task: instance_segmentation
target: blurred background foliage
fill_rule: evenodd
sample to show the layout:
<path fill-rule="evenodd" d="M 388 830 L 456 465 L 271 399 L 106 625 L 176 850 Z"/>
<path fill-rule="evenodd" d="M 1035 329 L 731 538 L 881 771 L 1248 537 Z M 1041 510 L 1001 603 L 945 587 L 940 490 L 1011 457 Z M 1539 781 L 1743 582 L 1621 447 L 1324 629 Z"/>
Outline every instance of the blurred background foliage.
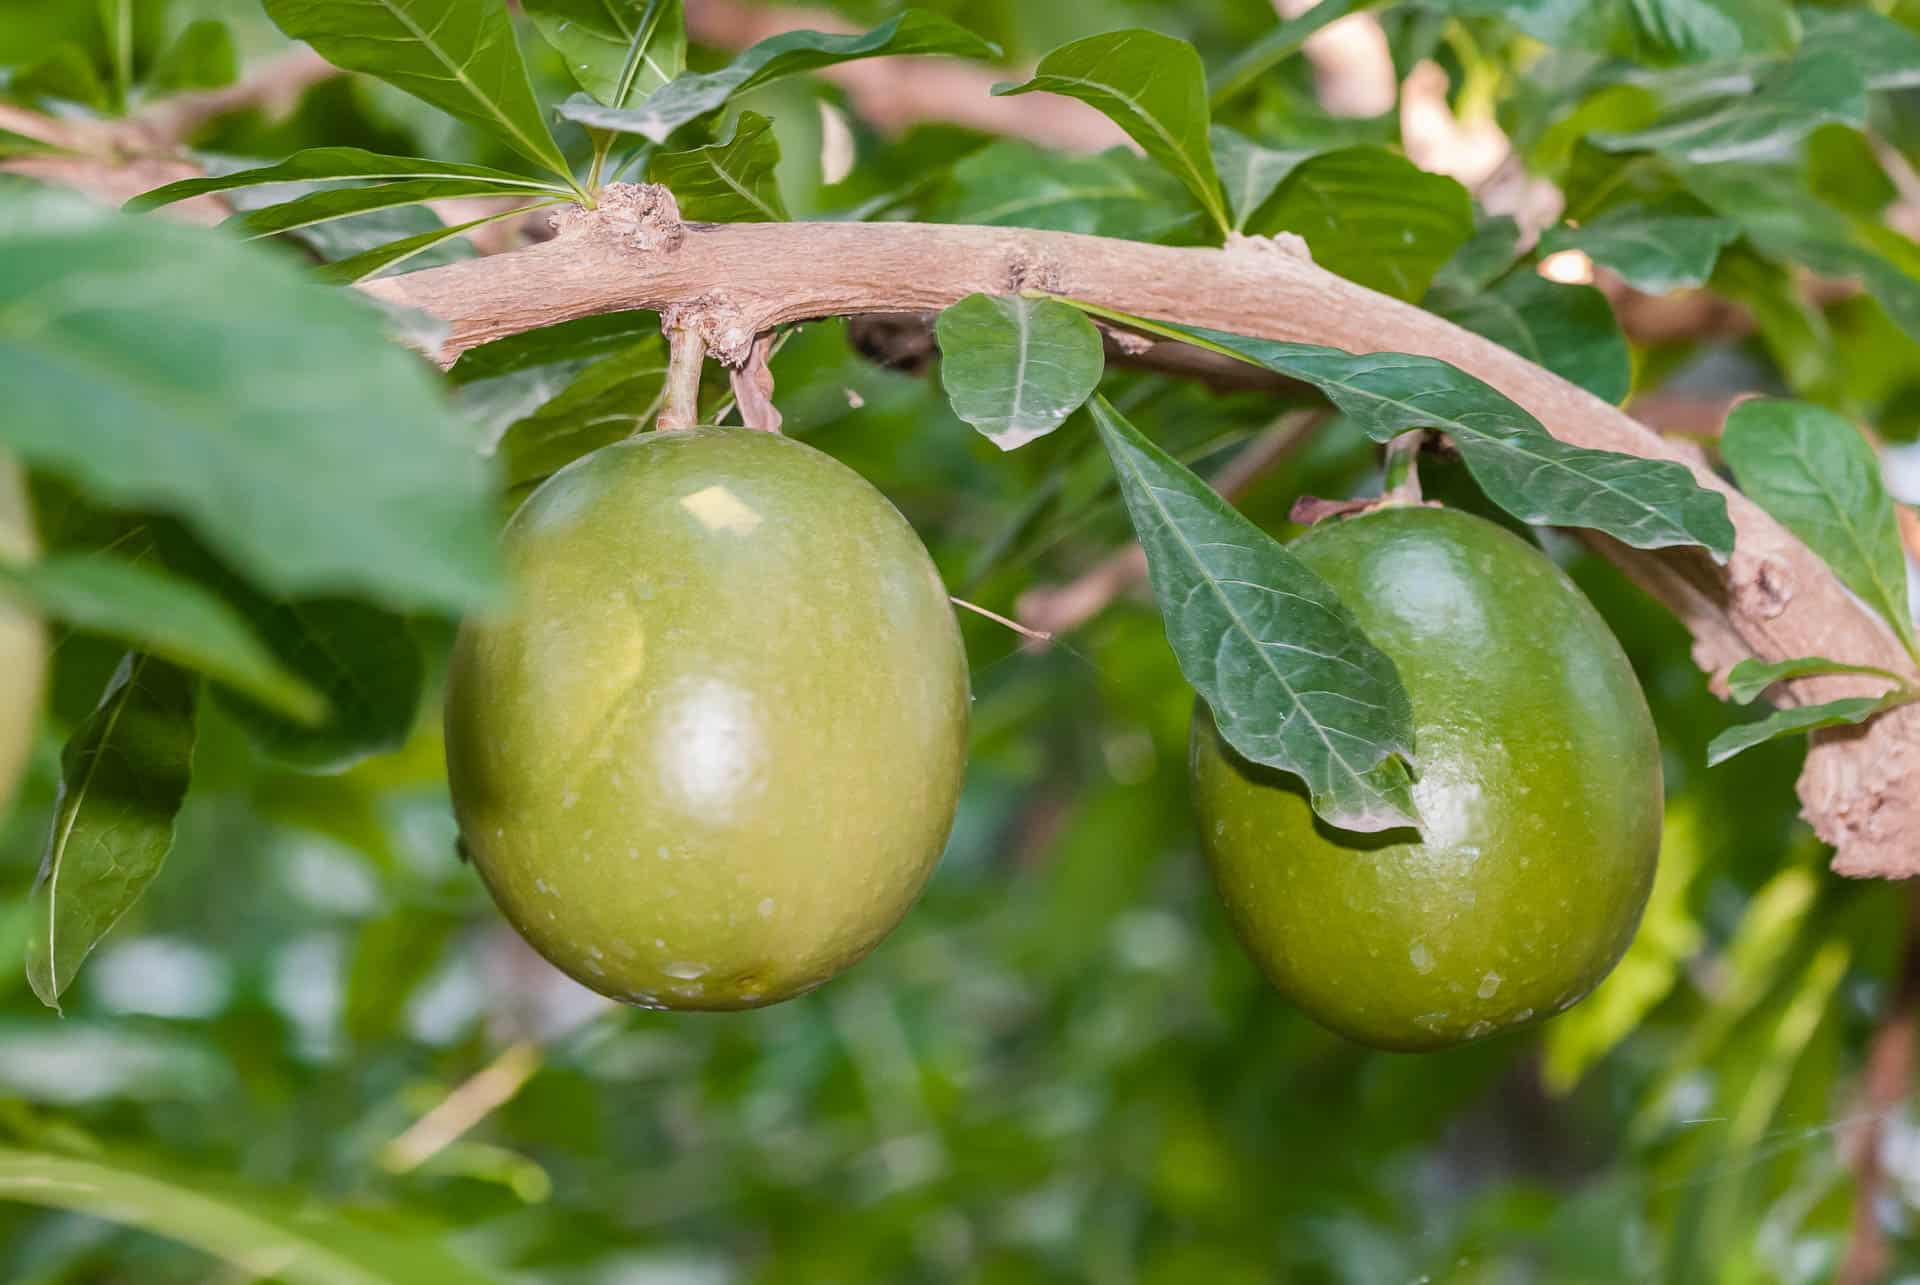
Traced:
<path fill-rule="evenodd" d="M 21 1284 L 278 1280 L 286 1265 L 243 1250 L 262 1226 L 316 1247 L 296 1280 L 454 1280 L 451 1255 L 500 1277 L 583 1285 L 958 1281 L 986 1283 L 1824 1281 L 1836 1274 L 1857 1206 L 1854 1160 L 1870 1124 L 1881 1131 L 1887 1178 L 1873 1206 L 1903 1273 L 1920 1273 L 1920 1128 L 1904 1084 L 1891 1104 L 1862 1105 L 1862 1063 L 1898 995 L 1911 894 L 1899 885 L 1843 883 L 1797 816 L 1798 743 L 1776 743 L 1708 772 L 1704 746 L 1737 716 L 1709 694 L 1680 627 L 1580 544 L 1546 536 L 1630 652 L 1659 722 L 1669 797 L 1661 876 L 1642 933 L 1617 973 L 1588 1001 L 1540 1029 L 1435 1056 L 1377 1055 L 1318 1030 L 1267 989 L 1231 938 L 1198 856 L 1183 772 L 1190 700 L 1149 606 L 1126 598 L 1049 650 L 965 617 L 977 702 L 968 785 L 949 852 L 921 905 L 872 959 L 818 993 L 765 1012 L 693 1017 L 614 1010 L 555 974 L 508 933 L 454 846 L 433 695 L 452 626 L 429 616 L 405 622 L 427 659 L 426 698 L 401 747 L 329 776 L 294 771 L 259 754 L 229 707 L 208 703 L 178 841 L 162 876 L 94 956 L 56 1019 L 10 965 L 0 971 L 0 1198 L 0 1279 Z M 1090 433 L 1068 430 L 1004 456 L 953 416 L 935 378 L 868 360 L 855 327 L 824 321 L 793 333 L 773 364 L 787 430 L 858 467 L 912 517 L 956 593 L 1005 609 L 1023 589 L 1067 580 L 1122 542 L 1125 521 Z M 1743 240 L 1722 257 L 1713 287 L 1761 317 L 1756 332 L 1644 337 L 1631 350 L 1634 394 L 1787 391 L 1863 418 L 1896 445 L 1920 430 L 1920 352 L 1873 295 L 1807 303 L 1790 259 Z M 1591 133 L 1647 127 L 1710 78 L 1665 56 L 1544 49 L 1490 1 L 1382 11 L 1400 74 L 1429 59 L 1491 107 L 1537 172 L 1570 184 Z M 834 84 L 794 77 L 737 100 L 775 122 L 781 192 L 794 218 L 966 211 L 969 174 L 1026 148 L 936 123 L 887 137 L 863 124 Z M 208 155 L 269 158 L 327 143 L 517 167 L 500 146 L 376 81 L 343 77 L 314 87 L 291 116 L 223 118 L 193 141 Z M 1275 28 L 1264 0 L 928 1 L 1026 63 L 1075 37 L 1136 24 L 1190 39 L 1217 70 Z M 64 634 L 35 769 L 0 837 L 0 959 L 18 960 L 64 737 L 91 707 L 118 649 L 84 634 Z M 1109 395 L 1180 457 L 1209 472 L 1289 408 L 1283 400 L 1119 373 Z M 1398 117 L 1331 117 L 1299 57 L 1275 64 L 1216 118 L 1271 147 L 1399 141 Z M 1377 449 L 1335 419 L 1240 498 L 1244 509 L 1280 534 L 1294 496 L 1360 494 L 1379 484 Z M 1828 125 L 1775 192 L 1879 218 L 1896 187 L 1857 127 Z M 0 0 L 0 54 L 15 93 L 61 40 L 98 49 L 93 5 Z M 246 0 L 173 0 L 163 31 L 214 19 L 244 62 L 284 43 Z M 1872 136 L 1899 153 L 1920 154 L 1920 97 L 1899 88 L 1874 100 Z M 543 101 L 568 93 L 557 55 L 522 32 Z M 857 164 L 829 183 L 821 141 L 836 120 L 851 128 Z M 1470 484 L 1437 460 L 1429 488 L 1473 506 Z M 1893 448 L 1894 488 L 1920 499 L 1920 467 Z M 1182 240 L 1177 192 L 1146 236 Z M 883 0 L 836 6 L 862 25 L 895 11 Z M 1920 31 L 1920 5 L 1898 0 L 1878 12 Z M 43 481 L 40 506 L 57 529 L 63 497 Z M 695 44 L 695 68 L 728 54 Z"/>

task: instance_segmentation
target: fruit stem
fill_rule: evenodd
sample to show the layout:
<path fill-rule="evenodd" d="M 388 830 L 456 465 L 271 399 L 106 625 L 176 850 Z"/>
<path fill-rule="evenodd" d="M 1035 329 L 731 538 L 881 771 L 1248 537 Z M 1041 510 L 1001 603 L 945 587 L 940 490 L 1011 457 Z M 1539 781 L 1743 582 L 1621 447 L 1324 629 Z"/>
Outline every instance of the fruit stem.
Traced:
<path fill-rule="evenodd" d="M 664 404 L 656 422 L 656 428 L 663 431 L 688 428 L 697 424 L 700 383 L 706 353 L 705 342 L 693 327 L 683 323 L 669 323 L 666 328 L 670 351 L 664 394 Z"/>
<path fill-rule="evenodd" d="M 1426 436 L 1425 430 L 1414 430 L 1402 434 L 1387 445 L 1385 464 L 1385 478 L 1381 500 L 1383 506 L 1419 505 L 1423 499 L 1417 464 L 1417 457 Z"/>

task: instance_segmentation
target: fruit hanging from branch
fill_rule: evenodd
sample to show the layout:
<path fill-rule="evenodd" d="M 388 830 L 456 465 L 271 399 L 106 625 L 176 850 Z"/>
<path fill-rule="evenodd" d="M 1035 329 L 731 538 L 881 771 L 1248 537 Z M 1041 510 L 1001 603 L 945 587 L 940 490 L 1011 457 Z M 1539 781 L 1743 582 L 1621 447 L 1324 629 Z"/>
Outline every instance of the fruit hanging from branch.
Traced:
<path fill-rule="evenodd" d="M 1650 890 L 1661 836 L 1662 772 L 1654 726 L 1628 660 L 1597 611 L 1546 557 L 1491 522 L 1456 511 L 1421 506 L 1388 508 L 1314 528 L 1289 548 L 1338 592 L 1376 645 L 1392 658 L 1412 702 L 1415 727 L 1415 800 L 1423 828 L 1366 835 L 1338 830 L 1317 819 L 1294 779 L 1246 762 L 1224 743 L 1204 705 L 1195 711 L 1189 759 L 1202 837 L 1215 878 L 1242 941 L 1277 988 L 1320 1022 L 1358 1041 L 1390 1049 L 1431 1049 L 1470 1040 L 1565 1010 L 1597 985 L 1629 945 Z"/>
<path fill-rule="evenodd" d="M 556 474 L 525 502 L 504 537 L 518 595 L 505 615 L 468 624 L 457 643 L 449 679 L 447 733 L 450 788 L 468 852 L 503 912 L 542 954 L 585 985 L 636 1006 L 732 1010 L 773 1003 L 814 988 L 863 957 L 899 922 L 930 876 L 953 822 L 964 767 L 969 699 L 966 657 L 945 588 L 913 529 L 878 491 L 848 468 L 798 441 L 747 429 L 702 428 L 653 434 L 601 450 Z"/>

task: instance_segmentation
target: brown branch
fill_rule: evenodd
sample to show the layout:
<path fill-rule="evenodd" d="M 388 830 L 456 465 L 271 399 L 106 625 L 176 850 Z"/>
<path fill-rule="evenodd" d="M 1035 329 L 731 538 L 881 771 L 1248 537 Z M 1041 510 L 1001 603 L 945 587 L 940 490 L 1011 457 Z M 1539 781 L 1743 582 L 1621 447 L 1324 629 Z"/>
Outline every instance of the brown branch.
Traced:
<path fill-rule="evenodd" d="M 1056 586 L 1036 586 L 1021 595 L 1015 608 L 1019 617 L 1029 627 L 1049 638 L 1079 627 L 1120 596 L 1145 583 L 1148 569 L 1144 552 L 1138 542 L 1130 542 L 1069 583 Z M 1328 417 L 1324 411 L 1297 411 L 1258 435 L 1209 481 L 1215 490 L 1230 500 L 1235 499 L 1267 472 L 1294 453 Z"/>
<path fill-rule="evenodd" d="M 1686 463 L 1703 486 L 1725 493 L 1739 545 L 1728 567 L 1716 567 L 1698 549 L 1634 552 L 1600 542 L 1676 612 L 1697 638 L 1696 656 L 1715 672 L 1742 656 L 1830 655 L 1911 675 L 1914 667 L 1885 626 L 1852 600 L 1821 561 L 1684 448 L 1510 351 L 1423 310 L 1354 285 L 1293 254 L 1241 244 L 1222 249 L 1167 247 L 1072 234 L 986 227 L 834 223 L 687 225 L 676 235 L 635 215 L 647 198 L 639 192 L 593 212 L 570 212 L 554 240 L 514 252 L 368 283 L 371 293 L 439 316 L 451 329 L 443 361 L 487 340 L 578 317 L 622 309 L 692 309 L 717 356 L 737 365 L 756 336 L 776 326 L 823 316 L 937 310 L 971 293 L 1042 289 L 1122 311 L 1273 339 L 1324 344 L 1352 351 L 1404 351 L 1446 360 L 1497 387 L 1572 444 Z M 1803 813 L 1836 852 L 1835 869 L 1847 874 L 1897 876 L 1920 873 L 1920 711 L 1909 706 L 1864 726 L 1817 734 L 1800 782 Z M 1825 676 L 1795 681 L 1786 694 L 1791 701 L 1820 701 L 1863 690 L 1858 681 Z"/>

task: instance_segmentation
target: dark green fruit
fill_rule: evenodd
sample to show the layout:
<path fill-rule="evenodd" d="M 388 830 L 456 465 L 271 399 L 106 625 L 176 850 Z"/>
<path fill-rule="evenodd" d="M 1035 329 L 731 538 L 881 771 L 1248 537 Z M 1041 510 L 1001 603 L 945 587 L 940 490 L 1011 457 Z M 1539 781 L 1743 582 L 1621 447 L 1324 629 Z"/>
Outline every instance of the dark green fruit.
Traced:
<path fill-rule="evenodd" d="M 946 590 L 915 532 L 881 494 L 851 470 L 800 442 L 753 430 L 705 428 L 658 434 L 606 448 L 554 475 L 529 498 L 508 527 L 504 546 L 519 594 L 507 615 L 463 628 L 449 674 L 447 729 L 448 777 L 467 850 L 503 912 L 539 951 L 586 986 L 631 1004 L 686 1009 L 734 1009 L 774 1003 L 817 986 L 866 955 L 902 918 L 932 872 L 952 824 L 963 774 L 969 697 L 965 656 Z"/>
<path fill-rule="evenodd" d="M 5 814 L 28 757 L 40 709 L 47 655 L 44 630 L 38 619 L 0 600 L 0 817 Z M 23 477 L 11 459 L 0 454 L 0 560 L 22 560 L 34 557 L 36 547 Z"/>
<path fill-rule="evenodd" d="M 1412 702 L 1416 728 L 1416 800 L 1426 829 L 1360 836 L 1318 823 L 1294 779 L 1245 762 L 1225 745 L 1203 705 L 1195 716 L 1189 765 L 1210 864 L 1240 938 L 1276 987 L 1321 1023 L 1362 1043 L 1404 1051 L 1449 1046 L 1561 1011 L 1582 998 L 1607 974 L 1630 941 L 1651 887 L 1659 841 L 1663 794 L 1659 751 L 1650 715 L 1626 657 L 1598 614 L 1558 568 L 1528 544 L 1489 522 L 1448 509 L 1391 508 L 1316 528 L 1291 548 L 1346 601 L 1373 642 L 1394 660 Z"/>

